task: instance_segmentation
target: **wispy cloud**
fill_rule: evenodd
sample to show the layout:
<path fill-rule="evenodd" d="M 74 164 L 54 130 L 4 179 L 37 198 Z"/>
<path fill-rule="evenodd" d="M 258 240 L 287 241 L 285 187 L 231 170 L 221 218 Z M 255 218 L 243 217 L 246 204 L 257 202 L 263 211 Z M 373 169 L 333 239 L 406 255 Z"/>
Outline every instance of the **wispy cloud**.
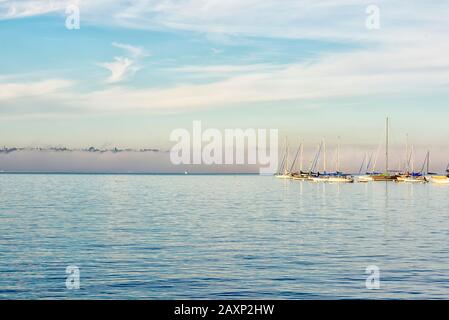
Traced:
<path fill-rule="evenodd" d="M 46 14 L 50 13 L 64 10 L 68 2 L 66 1 L 55 1 L 49 0 L 33 1 L 29 1 L 25 0 L 21 1 L 1 0 L 0 3 L 0 20 L 5 19 L 12 19 L 21 18 L 39 15 Z"/>
<path fill-rule="evenodd" d="M 184 67 L 184 71 L 190 73 L 216 73 L 225 74 L 224 79 L 206 83 L 180 84 L 169 87 L 155 88 L 149 86 L 138 89 L 118 84 L 111 88 L 84 93 L 76 92 L 69 87 L 70 81 L 43 81 L 34 83 L 8 84 L 0 84 L 0 99 L 31 96 L 31 95 L 58 92 L 54 97 L 59 105 L 97 112 L 105 111 L 109 112 L 152 111 L 169 113 L 179 111 L 210 108 L 240 106 L 250 103 L 287 101 L 311 103 L 316 100 L 346 98 L 384 96 L 399 94 L 422 94 L 447 92 L 449 85 L 449 58 L 438 53 L 449 52 L 449 43 L 442 42 L 434 44 L 410 50 L 408 46 L 396 47 L 389 50 L 382 48 L 375 50 L 360 49 L 350 53 L 328 54 L 313 62 L 293 63 L 282 65 L 259 64 L 247 66 L 236 65 L 194 66 Z M 111 71 L 110 83 L 120 82 L 133 68 L 133 60 L 117 57 L 115 62 L 103 66 Z"/>
<path fill-rule="evenodd" d="M 126 54 L 116 56 L 113 61 L 98 64 L 110 72 L 107 82 L 117 84 L 113 87 L 81 94 L 67 90 L 68 97 L 62 104 L 72 103 L 94 109 L 121 110 L 137 109 L 144 110 L 174 110 L 238 105 L 255 102 L 282 101 L 298 101 L 401 93 L 405 95 L 443 90 L 447 92 L 449 75 L 449 35 L 447 31 L 447 17 L 449 13 L 449 4 L 438 1 L 376 1 L 380 8 L 381 30 L 368 30 L 365 25 L 366 7 L 372 1 L 346 0 L 327 1 L 321 0 L 286 0 L 281 3 L 276 0 L 240 0 L 218 1 L 195 0 L 165 1 L 128 0 L 104 1 L 81 1 L 82 18 L 94 23 L 131 28 L 159 30 L 181 30 L 208 35 L 212 34 L 230 36 L 327 40 L 335 42 L 354 42 L 361 45 L 358 49 L 339 54 L 329 51 L 309 61 L 299 63 L 294 61 L 284 65 L 269 63 L 242 65 L 235 63 L 221 65 L 177 66 L 176 70 L 185 74 L 221 74 L 220 80 L 212 78 L 208 83 L 188 83 L 133 89 L 120 84 L 139 70 L 139 59 L 147 55 L 142 48 L 114 41 L 111 46 L 124 50 Z M 35 15 L 50 10 L 46 1 L 41 1 L 43 8 L 34 10 Z M 2 1 L 2 5 L 9 4 L 13 1 Z"/>
<path fill-rule="evenodd" d="M 74 84 L 74 82 L 69 80 L 63 79 L 47 79 L 49 80 L 44 80 L 32 82 L 16 82 L 0 83 L 0 102 L 9 100 L 27 98 L 33 98 L 41 96 L 45 96 L 60 92 L 61 92 Z"/>
<path fill-rule="evenodd" d="M 113 62 L 109 62 L 99 63 L 99 65 L 109 70 L 112 74 L 106 79 L 107 83 L 116 83 L 120 82 L 124 80 L 129 76 L 134 74 L 138 69 L 138 67 L 134 66 L 134 61 L 128 58 L 122 57 L 115 57 Z"/>
<path fill-rule="evenodd" d="M 82 20 L 90 23 L 140 29 L 162 30 L 169 29 L 194 31 L 206 34 L 220 34 L 277 38 L 345 40 L 350 41 L 407 41 L 407 37 L 396 37 L 400 33 L 404 34 L 412 29 L 422 34 L 429 30 L 447 29 L 447 17 L 449 13 L 449 2 L 433 0 L 429 1 L 379 0 L 375 1 L 367 0 L 283 0 L 280 4 L 279 0 L 229 0 L 225 1 L 203 0 L 84 0 L 61 0 L 57 1 L 47 0 L 1 0 L 0 5 L 0 19 L 40 15 L 58 11 L 62 13 L 68 4 L 77 4 L 81 8 Z M 371 4 L 378 5 L 380 9 L 382 30 L 378 32 L 368 32 L 365 26 L 366 7 Z M 408 32 L 409 38 L 414 36 Z"/>
<path fill-rule="evenodd" d="M 116 42 L 113 42 L 112 44 L 113 46 L 124 50 L 129 53 L 130 56 L 135 59 L 145 57 L 150 55 L 142 48 L 143 47 L 134 46 L 127 44 L 120 43 Z"/>
<path fill-rule="evenodd" d="M 110 62 L 106 62 L 100 63 L 98 65 L 107 69 L 111 72 L 111 75 L 107 78 L 106 82 L 111 84 L 121 82 L 125 80 L 136 73 L 140 68 L 136 63 L 140 59 L 149 55 L 143 50 L 143 48 L 126 44 L 116 42 L 112 42 L 112 46 L 122 49 L 130 56 L 128 57 L 114 57 L 114 61 Z"/>
<path fill-rule="evenodd" d="M 259 73 L 264 71 L 277 70 L 281 69 L 283 67 L 282 65 L 266 64 L 252 64 L 248 65 L 204 65 L 198 66 L 192 65 L 179 67 L 175 69 L 177 72 L 190 73 L 213 74 L 218 74 L 247 73 L 251 73 L 255 72 Z"/>
<path fill-rule="evenodd" d="M 79 93 L 67 89 L 64 95 L 59 95 L 59 103 L 72 109 L 78 107 L 95 112 L 131 112 L 136 111 L 172 113 L 178 111 L 211 108 L 241 106 L 251 103 L 272 102 L 294 102 L 311 104 L 315 101 L 329 101 L 341 98 L 366 98 L 402 94 L 446 93 L 449 85 L 449 61 L 443 57 L 435 60 L 435 51 L 440 52 L 449 50 L 449 44 L 441 43 L 433 47 L 429 46 L 410 52 L 406 46 L 400 51 L 396 50 L 386 51 L 382 50 L 372 51 L 362 50 L 355 52 L 328 55 L 313 63 L 308 62 L 283 65 L 265 65 L 253 66 L 242 73 L 234 72 L 240 70 L 240 66 L 227 66 L 205 67 L 214 72 L 230 71 L 229 76 L 216 82 L 176 85 L 171 87 L 159 88 L 145 87 L 138 89 L 121 85 L 85 93 Z M 403 56 L 408 56 L 411 61 L 419 61 L 419 63 L 412 63 Z M 117 71 L 116 77 L 120 78 L 123 72 Z"/>

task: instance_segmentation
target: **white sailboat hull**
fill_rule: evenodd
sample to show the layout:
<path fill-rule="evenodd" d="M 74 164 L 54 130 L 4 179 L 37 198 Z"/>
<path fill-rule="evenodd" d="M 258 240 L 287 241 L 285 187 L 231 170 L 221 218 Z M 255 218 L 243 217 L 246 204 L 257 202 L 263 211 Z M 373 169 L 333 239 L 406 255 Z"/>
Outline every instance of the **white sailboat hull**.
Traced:
<path fill-rule="evenodd" d="M 349 177 L 329 177 L 327 180 L 327 182 L 332 183 L 353 183 L 354 181 L 354 179 Z"/>
<path fill-rule="evenodd" d="M 293 180 L 306 181 L 311 179 L 307 176 L 293 176 L 292 179 Z"/>
<path fill-rule="evenodd" d="M 370 182 L 374 180 L 371 176 L 365 175 L 367 176 L 360 176 L 356 179 L 358 179 L 358 182 Z"/>
<path fill-rule="evenodd" d="M 403 182 L 408 183 L 426 183 L 428 182 L 424 177 L 423 179 L 405 178 L 403 181 Z"/>
<path fill-rule="evenodd" d="M 311 177 L 310 180 L 314 182 L 326 182 L 328 181 L 328 177 Z"/>
<path fill-rule="evenodd" d="M 449 185 L 449 177 L 439 176 L 434 176 L 430 178 L 430 181 L 433 183 L 443 185 Z"/>
<path fill-rule="evenodd" d="M 330 176 L 332 177 L 315 177 L 309 178 L 314 182 L 318 182 L 337 183 L 353 183 L 354 181 L 355 180 L 351 177 L 334 177 Z"/>
<path fill-rule="evenodd" d="M 290 175 L 276 175 L 275 177 L 279 179 L 292 179 L 292 176 Z"/>

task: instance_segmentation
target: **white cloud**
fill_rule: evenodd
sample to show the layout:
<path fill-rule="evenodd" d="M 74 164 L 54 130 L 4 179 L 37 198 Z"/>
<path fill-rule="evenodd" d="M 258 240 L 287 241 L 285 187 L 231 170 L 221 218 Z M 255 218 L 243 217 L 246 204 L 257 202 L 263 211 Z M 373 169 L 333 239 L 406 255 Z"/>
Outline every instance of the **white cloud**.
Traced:
<path fill-rule="evenodd" d="M 195 65 L 179 67 L 175 69 L 178 72 L 189 73 L 212 74 L 221 74 L 242 73 L 246 73 L 266 71 L 280 69 L 284 66 L 279 65 L 267 64 L 251 64 L 249 65 L 207 65 L 195 66 Z"/>
<path fill-rule="evenodd" d="M 447 92 L 449 85 L 449 60 L 444 57 L 435 60 L 435 52 L 449 51 L 449 44 L 441 43 L 436 46 L 427 46 L 411 52 L 408 47 L 391 50 L 361 50 L 357 52 L 336 54 L 329 55 L 313 63 L 301 63 L 285 65 L 268 65 L 253 66 L 243 73 L 233 73 L 242 66 L 207 66 L 206 72 L 230 71 L 229 77 L 219 81 L 203 84 L 187 84 L 166 88 L 150 88 L 137 89 L 121 86 L 93 92 L 73 98 L 74 104 L 95 110 L 119 112 L 141 110 L 146 111 L 171 112 L 183 110 L 236 106 L 260 102 L 278 102 L 289 101 L 310 103 L 318 99 L 330 101 L 334 99 L 357 97 L 367 99 L 377 96 L 385 97 L 396 94 L 419 94 Z M 420 61 L 413 64 L 409 61 Z"/>
<path fill-rule="evenodd" d="M 113 46 L 124 50 L 128 52 L 134 59 L 148 56 L 148 55 L 144 50 L 142 47 L 132 46 L 132 45 L 115 42 L 112 43 Z"/>
<path fill-rule="evenodd" d="M 370 31 L 365 28 L 366 6 L 372 1 L 348 0 L 327 1 L 323 0 L 226 0 L 198 0 L 162 1 L 150 0 L 81 1 L 82 19 L 98 24 L 144 29 L 169 30 L 185 30 L 209 35 L 246 36 L 343 41 L 359 44 L 363 49 L 337 54 L 330 52 L 306 63 L 274 64 L 184 66 L 177 69 L 184 73 L 220 74 L 226 79 L 203 84 L 186 84 L 163 88 L 152 88 L 136 89 L 120 86 L 84 94 L 66 93 L 71 97 L 64 102 L 96 109 L 111 110 L 122 110 L 135 109 L 172 111 L 180 109 L 238 105 L 247 103 L 290 100 L 295 101 L 401 93 L 407 95 L 442 90 L 447 92 L 449 75 L 449 36 L 447 20 L 449 16 L 449 3 L 440 1 L 376 1 L 380 8 L 381 30 Z M 137 61 L 146 54 L 142 48 L 114 41 L 113 46 L 125 50 L 126 56 L 118 56 L 111 62 L 106 62 L 99 64 L 110 71 L 109 83 L 119 83 L 133 74 L 139 69 Z M 51 9 L 46 1 L 41 1 L 43 8 L 35 8 L 34 13 L 47 12 Z M 12 2 L 2 1 L 0 7 Z"/>
<path fill-rule="evenodd" d="M 361 43 L 394 44 L 405 42 L 411 44 L 423 37 L 438 35 L 444 35 L 444 39 L 448 41 L 448 30 L 449 2 L 434 0 L 425 1 L 415 0 L 378 0 L 373 3 L 380 8 L 381 30 L 367 30 L 365 23 L 367 18 L 366 7 L 374 2 L 370 0 L 284 0 L 280 2 L 276 0 L 154 0 L 53 0 L 25 0 L 21 1 L 3 0 L 0 4 L 0 19 L 17 18 L 59 11 L 63 15 L 66 4 L 74 3 L 81 7 L 81 20 L 92 24 L 119 27 L 153 30 L 179 30 L 196 32 L 208 35 L 209 40 L 229 36 L 251 36 L 273 38 L 315 39 Z"/>
<path fill-rule="evenodd" d="M 51 13 L 60 11 L 65 10 L 68 1 L 54 1 L 50 0 L 32 1 L 18 1 L 2 0 L 0 3 L 0 20 L 5 19 L 9 19 L 22 18 L 39 15 Z M 71 3 L 76 3 L 77 1 Z"/>
<path fill-rule="evenodd" d="M 62 79 L 50 79 L 33 82 L 18 82 L 0 83 L 0 102 L 10 100 L 22 98 L 33 98 L 51 95 L 62 91 L 73 85 L 73 81 Z"/>
<path fill-rule="evenodd" d="M 112 46 L 122 49 L 131 56 L 129 57 L 114 57 L 114 62 L 107 62 L 99 63 L 98 65 L 107 69 L 111 72 L 111 74 L 106 81 L 106 82 L 111 84 L 121 82 L 133 75 L 141 68 L 135 64 L 141 58 L 148 56 L 148 55 L 143 48 L 126 44 L 116 42 L 112 42 Z"/>
<path fill-rule="evenodd" d="M 73 110 L 80 108 L 94 112 L 130 112 L 137 111 L 170 113 L 185 110 L 240 106 L 251 103 L 270 102 L 282 103 L 286 101 L 310 104 L 319 101 L 333 101 L 340 98 L 357 98 L 369 100 L 373 97 L 400 94 L 405 96 L 433 93 L 447 93 L 449 86 L 449 57 L 440 53 L 449 51 L 449 43 L 441 42 L 431 45 L 429 43 L 413 50 L 406 46 L 388 48 L 379 48 L 375 50 L 360 49 L 350 53 L 328 54 L 313 62 L 295 63 L 284 65 L 259 64 L 247 66 L 236 65 L 198 66 L 185 67 L 185 72 L 216 73 L 225 74 L 224 79 L 208 83 L 176 85 L 172 87 L 160 88 L 145 87 L 140 89 L 119 85 L 113 87 L 86 93 L 75 92 L 66 86 L 67 82 L 24 84 L 18 86 L 0 87 L 0 98 L 22 96 L 28 89 L 29 94 L 40 88 L 39 92 L 55 92 L 58 88 L 58 95 L 52 95 L 59 105 L 69 107 Z M 133 67 L 131 59 L 117 58 L 115 62 L 104 66 L 111 71 L 110 83 L 120 82 Z"/>
<path fill-rule="evenodd" d="M 381 29 L 372 33 L 364 27 L 367 15 L 365 9 L 374 2 L 370 0 L 284 0 L 280 2 L 276 0 L 175 0 L 43 0 L 39 1 L 33 0 L 2 0 L 0 4 L 0 19 L 21 17 L 44 14 L 57 11 L 63 12 L 68 3 L 75 3 L 81 7 L 82 20 L 91 23 L 141 29 L 150 29 L 155 30 L 172 29 L 193 31 L 209 34 L 221 34 L 285 38 L 301 38 L 358 41 L 406 41 L 415 36 L 409 31 L 416 31 L 421 35 L 428 31 L 447 30 L 447 18 L 449 14 L 449 2 L 433 0 L 426 1 L 412 0 L 378 0 L 373 3 L 380 7 Z M 406 37 L 397 37 L 400 33 Z"/>
<path fill-rule="evenodd" d="M 107 83 L 116 83 L 120 82 L 124 80 L 129 76 L 134 74 L 138 69 L 138 67 L 134 66 L 134 62 L 130 59 L 122 57 L 115 57 L 113 62 L 98 63 L 99 65 L 109 70 L 111 74 L 107 79 Z"/>

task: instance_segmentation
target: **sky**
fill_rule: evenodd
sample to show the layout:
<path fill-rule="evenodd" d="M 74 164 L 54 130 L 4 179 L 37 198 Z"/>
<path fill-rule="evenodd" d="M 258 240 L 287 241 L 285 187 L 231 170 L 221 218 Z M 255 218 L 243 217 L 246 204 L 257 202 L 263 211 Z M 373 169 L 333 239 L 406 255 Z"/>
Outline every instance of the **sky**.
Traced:
<path fill-rule="evenodd" d="M 300 137 L 312 148 L 324 137 L 334 146 L 339 136 L 350 160 L 355 157 L 359 163 L 365 149 L 375 150 L 383 131 L 385 116 L 391 117 L 392 139 L 399 150 L 405 143 L 407 133 L 421 155 L 428 149 L 435 150 L 438 167 L 448 161 L 449 109 L 449 1 L 281 0 L 160 0 L 20 1 L 0 0 L 0 145 L 9 147 L 64 146 L 78 148 L 90 146 L 169 149 L 173 143 L 169 141 L 170 132 L 177 128 L 191 129 L 193 120 L 200 120 L 206 128 L 276 128 L 294 144 Z M 67 29 L 65 20 L 73 11 L 66 12 L 72 6 L 80 9 L 80 29 Z M 369 23 L 378 18 L 376 27 Z"/>

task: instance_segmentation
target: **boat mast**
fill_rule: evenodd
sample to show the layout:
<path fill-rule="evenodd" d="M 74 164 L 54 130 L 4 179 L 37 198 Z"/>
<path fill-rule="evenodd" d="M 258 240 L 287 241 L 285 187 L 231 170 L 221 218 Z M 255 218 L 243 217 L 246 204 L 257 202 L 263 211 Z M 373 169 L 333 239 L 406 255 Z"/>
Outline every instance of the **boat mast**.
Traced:
<path fill-rule="evenodd" d="M 318 146 L 317 152 L 312 163 L 310 168 L 309 173 L 313 173 L 318 163 L 319 159 L 319 157 L 321 153 L 323 142 L 321 142 Z"/>
<path fill-rule="evenodd" d="M 337 174 L 340 170 L 340 137 L 338 137 L 337 152 L 337 164 L 336 168 Z"/>
<path fill-rule="evenodd" d="M 387 116 L 386 123 L 386 161 L 385 165 L 386 169 L 386 173 L 390 172 L 389 171 L 389 119 Z"/>
<path fill-rule="evenodd" d="M 407 132 L 406 139 L 406 155 L 405 170 L 406 174 L 409 170 L 409 163 L 410 165 L 409 158 L 409 136 Z"/>
<path fill-rule="evenodd" d="M 382 144 L 382 139 L 383 139 L 382 137 L 378 145 L 374 159 L 372 169 L 372 173 L 374 174 L 376 169 L 379 158 L 380 152 L 381 154 Z M 371 162 L 372 158 L 370 161 Z"/>
<path fill-rule="evenodd" d="M 323 170 L 325 174 L 327 170 L 326 169 L 326 145 L 325 138 L 323 138 L 323 149 L 324 147 L 323 151 L 324 149 L 323 164 Z"/>
<path fill-rule="evenodd" d="M 424 174 L 424 170 L 426 169 L 427 170 L 425 174 L 426 175 L 427 175 L 431 172 L 429 172 L 430 168 L 430 151 L 427 151 L 424 163 L 423 162 L 422 168 L 420 173 L 423 174 Z"/>
<path fill-rule="evenodd" d="M 285 175 L 286 174 L 288 173 L 289 157 L 289 149 L 287 139 L 287 137 L 285 137 L 286 153 L 286 161 L 284 171 Z"/>
<path fill-rule="evenodd" d="M 367 164 L 366 167 L 366 173 L 369 173 L 370 170 L 368 169 L 370 169 L 373 158 L 373 153 L 371 153 Z M 374 167 L 373 170 L 370 172 L 374 172 Z"/>
<path fill-rule="evenodd" d="M 301 139 L 300 159 L 300 173 L 302 173 L 303 167 L 303 143 Z"/>
<path fill-rule="evenodd" d="M 297 150 L 294 158 L 292 163 L 290 167 L 290 172 L 293 173 L 296 168 L 296 165 L 299 153 L 300 153 L 301 148 L 301 144 L 300 144 Z"/>
<path fill-rule="evenodd" d="M 287 147 L 286 149 L 287 144 L 286 143 L 286 138 L 285 141 L 283 155 L 282 160 L 279 166 L 278 170 L 278 174 L 280 175 L 285 173 L 286 161 L 287 154 L 286 151 Z"/>
<path fill-rule="evenodd" d="M 365 166 L 365 165 L 367 161 L 367 153 L 365 153 L 365 155 L 359 170 L 358 174 L 361 174 L 364 166 Z"/>

